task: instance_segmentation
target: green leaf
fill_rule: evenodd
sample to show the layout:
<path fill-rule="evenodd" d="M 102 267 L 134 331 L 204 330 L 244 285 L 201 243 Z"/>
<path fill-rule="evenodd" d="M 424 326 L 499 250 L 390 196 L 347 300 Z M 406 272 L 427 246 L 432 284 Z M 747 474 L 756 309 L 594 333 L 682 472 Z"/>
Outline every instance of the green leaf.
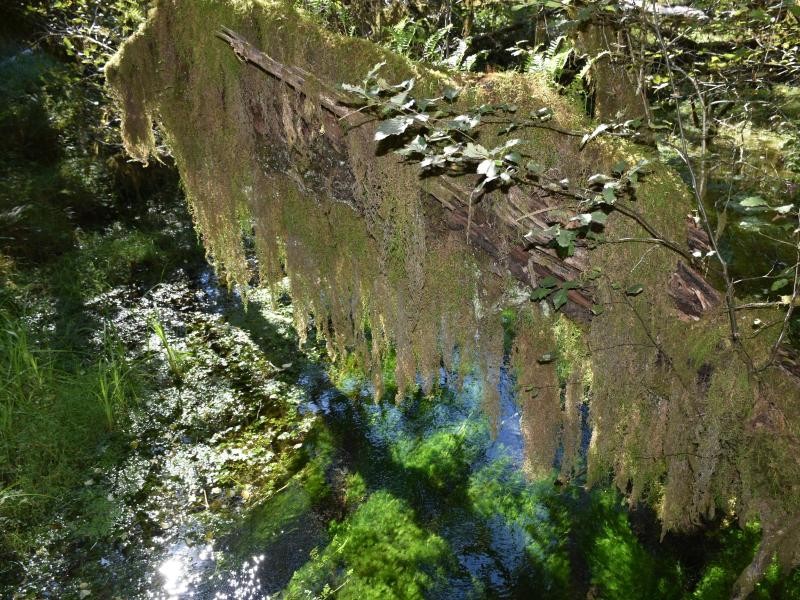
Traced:
<path fill-rule="evenodd" d="M 368 81 L 374 78 L 375 76 L 386 63 L 385 60 L 374 65 L 368 73 L 367 73 L 365 81 Z"/>
<path fill-rule="evenodd" d="M 601 305 L 593 304 L 591 310 L 592 314 L 596 316 L 603 314 L 605 308 Z"/>
<path fill-rule="evenodd" d="M 417 99 L 417 105 L 420 111 L 426 111 L 430 107 L 435 106 L 435 99 Z"/>
<path fill-rule="evenodd" d="M 343 83 L 340 87 L 344 91 L 360 95 L 365 95 L 366 91 L 364 87 Z"/>
<path fill-rule="evenodd" d="M 591 217 L 592 221 L 600 225 L 605 225 L 609 216 L 604 212 L 599 210 L 591 212 Z"/>
<path fill-rule="evenodd" d="M 486 159 L 479 163 L 476 172 L 481 175 L 484 175 L 488 178 L 492 178 L 496 177 L 496 165 L 494 159 Z"/>
<path fill-rule="evenodd" d="M 615 185 L 609 185 L 607 183 L 602 192 L 603 199 L 607 204 L 612 205 L 616 202 L 616 189 Z"/>
<path fill-rule="evenodd" d="M 514 164 L 518 164 L 521 162 L 522 158 L 521 154 L 517 152 L 512 152 L 507 154 L 503 157 L 506 161 Z"/>
<path fill-rule="evenodd" d="M 752 196 L 742 199 L 739 203 L 740 205 L 747 208 L 764 206 L 768 206 L 767 201 L 760 197 L 756 196 Z"/>
<path fill-rule="evenodd" d="M 587 183 L 589 186 L 602 185 L 613 182 L 614 180 L 613 178 L 605 174 L 597 173 L 588 178 Z"/>
<path fill-rule="evenodd" d="M 408 91 L 403 91 L 389 98 L 389 104 L 395 108 L 399 108 L 403 106 L 406 102 L 408 97 Z"/>
<path fill-rule="evenodd" d="M 607 124 L 604 123 L 599 125 L 589 134 L 584 135 L 579 145 L 579 149 L 583 149 L 589 142 L 610 128 L 611 127 Z"/>
<path fill-rule="evenodd" d="M 531 294 L 531 300 L 535 301 L 539 301 L 544 299 L 556 290 L 552 288 L 548 288 L 540 286 L 533 290 Z"/>
<path fill-rule="evenodd" d="M 771 291 L 774 292 L 779 290 L 785 287 L 789 284 L 789 280 L 784 278 L 774 281 L 770 288 Z"/>
<path fill-rule="evenodd" d="M 555 277 L 551 276 L 547 276 L 542 279 L 539 283 L 540 287 L 550 288 L 554 288 L 558 285 L 558 281 Z"/>
<path fill-rule="evenodd" d="M 445 126 L 449 129 L 455 129 L 461 131 L 468 131 L 477 127 L 480 123 L 480 115 L 472 116 L 463 114 L 456 116 L 453 120 L 445 122 Z"/>
<path fill-rule="evenodd" d="M 568 295 L 568 290 L 562 288 L 557 291 L 552 295 L 552 299 L 554 310 L 558 311 L 562 307 L 567 303 Z"/>
<path fill-rule="evenodd" d="M 396 151 L 396 153 L 405 156 L 409 156 L 413 154 L 424 154 L 427 148 L 427 144 L 423 136 L 417 135 L 407 144 L 403 148 Z"/>
<path fill-rule="evenodd" d="M 628 162 L 623 161 L 618 161 L 612 168 L 612 172 L 617 175 L 621 175 L 626 172 L 629 168 Z"/>
<path fill-rule="evenodd" d="M 499 135 L 505 135 L 515 130 L 518 126 L 518 124 L 513 122 L 499 131 Z"/>
<path fill-rule="evenodd" d="M 489 155 L 488 150 L 480 144 L 476 144 L 471 142 L 468 142 L 463 152 L 463 157 L 470 159 L 486 159 Z"/>
<path fill-rule="evenodd" d="M 540 164 L 536 162 L 531 160 L 526 163 L 525 167 L 528 172 L 536 176 L 541 176 L 544 172 L 544 167 Z"/>
<path fill-rule="evenodd" d="M 374 136 L 375 141 L 380 141 L 389 137 L 399 135 L 405 132 L 409 126 L 413 123 L 413 119 L 408 117 L 396 117 L 381 122 L 378 127 Z"/>
<path fill-rule="evenodd" d="M 555 239 L 557 244 L 562 248 L 567 248 L 572 245 L 576 236 L 575 231 L 565 229 L 561 228 L 558 232 Z"/>
<path fill-rule="evenodd" d="M 455 88 L 448 86 L 443 91 L 443 97 L 449 101 L 453 101 L 461 94 L 461 89 Z"/>
<path fill-rule="evenodd" d="M 436 154 L 438 155 L 431 155 L 427 156 L 421 161 L 419 165 L 421 169 L 443 167 L 446 163 L 445 156 Z"/>
<path fill-rule="evenodd" d="M 642 293 L 644 289 L 644 286 L 640 284 L 636 284 L 628 287 L 625 291 L 626 295 L 631 296 L 636 296 Z"/>
<path fill-rule="evenodd" d="M 411 78 L 404 81 L 399 84 L 392 86 L 393 89 L 402 90 L 407 92 L 413 89 L 415 82 L 415 78 Z"/>

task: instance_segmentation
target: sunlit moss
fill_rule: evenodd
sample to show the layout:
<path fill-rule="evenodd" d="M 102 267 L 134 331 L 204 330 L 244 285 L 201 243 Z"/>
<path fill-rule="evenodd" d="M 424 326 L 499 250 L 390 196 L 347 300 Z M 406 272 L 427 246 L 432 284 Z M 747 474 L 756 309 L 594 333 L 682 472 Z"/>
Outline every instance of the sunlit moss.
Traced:
<path fill-rule="evenodd" d="M 394 448 L 395 460 L 411 473 L 414 479 L 421 479 L 436 489 L 443 490 L 450 490 L 463 483 L 478 449 L 475 444 L 470 444 L 467 431 L 462 430 L 457 432 L 441 431 L 417 441 L 403 440 Z"/>
<path fill-rule="evenodd" d="M 363 477 L 360 473 L 352 473 L 347 475 L 345 479 L 344 500 L 348 507 L 352 507 L 356 506 L 365 500 L 367 495 L 367 484 Z"/>
<path fill-rule="evenodd" d="M 522 475 L 512 469 L 503 461 L 496 461 L 473 474 L 469 481 L 468 496 L 476 513 L 487 519 L 499 514 L 508 524 L 523 528 L 527 534 L 526 547 L 530 567 L 541 582 L 542 588 L 547 591 L 546 597 L 569 597 L 572 573 L 568 547 L 569 525 L 566 507 L 549 501 L 548 481 L 536 487 L 528 484 Z"/>
<path fill-rule="evenodd" d="M 357 599 L 421 599 L 439 580 L 439 569 L 452 558 L 448 546 L 441 538 L 422 529 L 415 523 L 413 511 L 401 500 L 381 490 L 375 493 L 350 517 L 342 523 L 332 526 L 333 537 L 325 549 L 316 554 L 309 563 L 296 572 L 285 593 L 287 598 L 304 598 L 308 595 L 321 595 L 324 590 L 337 590 L 337 597 Z"/>

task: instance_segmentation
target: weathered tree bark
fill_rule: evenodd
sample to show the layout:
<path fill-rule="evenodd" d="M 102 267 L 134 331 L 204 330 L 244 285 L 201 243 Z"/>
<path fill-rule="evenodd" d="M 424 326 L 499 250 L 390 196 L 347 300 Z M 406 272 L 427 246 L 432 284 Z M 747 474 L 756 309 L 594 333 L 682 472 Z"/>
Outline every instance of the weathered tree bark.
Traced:
<path fill-rule="evenodd" d="M 560 258 L 553 249 L 544 248 L 533 243 L 544 238 L 544 232 L 553 222 L 564 219 L 554 216 L 559 207 L 556 199 L 541 189 L 526 195 L 517 187 L 510 189 L 506 203 L 493 203 L 491 208 L 480 207 L 474 211 L 468 234 L 471 242 L 502 264 L 519 282 L 537 288 L 539 278 L 551 276 L 562 282 L 578 279 L 587 268 L 587 250 L 579 246 L 574 257 Z M 695 320 L 720 304 L 720 294 L 696 271 L 681 261 L 670 278 L 669 293 L 675 303 L 679 318 Z M 299 67 L 282 64 L 248 42 L 235 32 L 223 27 L 217 36 L 229 44 L 238 57 L 285 83 L 297 93 L 304 96 L 308 81 L 314 77 Z M 448 228 L 467 230 L 470 189 L 452 177 L 435 176 L 419 179 L 420 189 L 445 210 Z M 339 122 L 355 126 L 365 123 L 363 115 L 355 112 L 338 92 L 323 83 L 315 101 Z M 592 296 L 583 290 L 569 290 L 566 311 L 569 315 L 580 320 L 591 320 Z M 687 235 L 690 247 L 699 245 L 695 229 L 689 224 Z M 347 133 L 334 126 L 326 128 L 326 136 L 343 136 Z M 334 196 L 333 201 L 343 201 Z"/>
<path fill-rule="evenodd" d="M 468 233 L 471 242 L 502 263 L 515 278 L 526 285 L 536 287 L 538 278 L 552 276 L 561 281 L 576 280 L 586 268 L 586 249 L 578 248 L 575 256 L 565 259 L 559 258 L 554 250 L 534 246 L 524 241 L 525 236 L 534 237 L 548 227 L 547 213 L 557 209 L 556 200 L 543 191 L 535 196 L 525 195 L 513 189 L 508 204 L 497 210 L 473 207 L 474 212 Z M 299 94 L 304 95 L 311 75 L 298 67 L 282 64 L 252 45 L 230 29 L 223 27 L 217 36 L 229 44 L 238 57 L 285 83 Z M 450 176 L 419 178 L 419 187 L 447 211 L 447 225 L 453 229 L 467 229 L 471 190 Z M 322 89 L 314 100 L 319 106 L 345 124 L 356 126 L 365 123 L 365 117 L 354 111 L 336 91 L 323 83 Z M 567 313 L 581 320 L 590 320 L 591 296 L 581 290 L 569 290 Z M 345 131 L 330 127 L 325 129 L 327 137 L 346 135 Z M 331 198 L 338 202 L 342 198 Z"/>

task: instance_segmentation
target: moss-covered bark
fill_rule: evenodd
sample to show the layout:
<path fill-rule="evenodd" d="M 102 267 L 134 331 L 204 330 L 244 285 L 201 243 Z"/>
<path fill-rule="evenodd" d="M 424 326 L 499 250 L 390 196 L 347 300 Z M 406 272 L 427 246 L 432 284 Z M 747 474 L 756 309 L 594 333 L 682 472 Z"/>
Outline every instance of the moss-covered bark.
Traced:
<path fill-rule="evenodd" d="M 447 229 L 440 209 L 421 193 L 415 170 L 391 155 L 376 155 L 369 121 L 348 131 L 316 102 L 321 83 L 356 82 L 377 62 L 386 61 L 385 78 L 397 81 L 415 75 L 420 95 L 438 89 L 447 77 L 399 58 L 361 39 L 334 37 L 285 3 L 260 1 L 160 0 L 145 27 L 128 41 L 106 70 L 123 112 L 123 134 L 130 154 L 145 162 L 154 152 L 153 122 L 157 122 L 177 162 L 195 218 L 211 257 L 232 283 L 250 280 L 242 236 L 253 224 L 262 283 L 268 284 L 289 275 L 299 331 L 306 331 L 310 315 L 333 355 L 355 354 L 373 375 L 379 392 L 387 356 L 395 356 L 398 393 L 417 386 L 418 377 L 431 386 L 443 361 L 448 366 L 454 350 L 481 369 L 490 407 L 501 363 L 504 335 L 499 312 L 516 297 L 503 268 L 464 242 L 464 233 Z M 756 376 L 743 366 L 740 348 L 731 347 L 724 314 L 710 314 L 698 321 L 682 322 L 666 290 L 677 256 L 659 245 L 604 244 L 589 255 L 598 277 L 595 297 L 606 310 L 585 330 L 544 318 L 538 308 L 521 310 L 514 353 L 533 468 L 547 471 L 559 446 L 563 450 L 562 473 L 569 474 L 579 459 L 579 414 L 588 385 L 593 436 L 588 459 L 591 480 L 598 481 L 613 473 L 619 487 L 658 506 L 667 528 L 691 527 L 720 509 L 762 519 L 767 535 L 782 516 L 800 510 L 798 450 L 798 388 L 777 368 Z M 628 146 L 597 141 L 580 153 L 577 140 L 535 128 L 525 133 L 524 148 L 542 164 L 573 180 L 611 168 L 619 159 L 640 159 Z M 561 126 L 579 126 L 582 119 L 562 98 L 532 76 L 503 74 L 458 82 L 468 86 L 459 103 L 515 102 L 525 111 L 551 105 Z M 667 238 L 684 241 L 690 200 L 676 174 L 658 166 L 638 187 L 636 207 Z M 230 27 L 277 60 L 312 73 L 302 93 L 244 63 L 214 35 L 223 26 Z M 637 224 L 617 215 L 609 223 L 608 238 L 642 237 Z M 762 356 L 769 346 L 768 332 L 745 340 L 745 351 Z M 495 192 L 490 199 L 500 211 L 505 197 Z M 625 294 L 631 285 L 643 285 L 641 295 Z M 790 563 L 798 558 L 787 551 L 780 556 Z M 481 141 L 492 144 L 491 130 Z M 561 360 L 542 359 L 554 352 Z"/>

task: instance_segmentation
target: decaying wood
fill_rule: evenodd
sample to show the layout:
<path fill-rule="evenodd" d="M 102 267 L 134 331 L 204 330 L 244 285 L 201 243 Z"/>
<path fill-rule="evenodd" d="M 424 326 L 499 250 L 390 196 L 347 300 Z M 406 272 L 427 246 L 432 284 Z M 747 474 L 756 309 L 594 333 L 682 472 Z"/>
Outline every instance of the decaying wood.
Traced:
<path fill-rule="evenodd" d="M 540 277 L 552 276 L 561 281 L 576 279 L 586 269 L 585 250 L 567 260 L 560 259 L 553 250 L 534 247 L 524 239 L 526 233 L 543 231 L 547 226 L 544 212 L 557 209 L 546 196 L 526 196 L 524 204 L 518 196 L 501 211 L 493 211 L 494 223 L 481 214 L 487 211 L 474 211 L 469 230 L 470 241 L 488 254 L 501 262 L 515 278 L 524 284 L 535 287 Z M 298 67 L 282 64 L 252 45 L 230 29 L 223 27 L 218 36 L 230 45 L 237 56 L 283 82 L 300 95 L 305 95 L 310 75 Z M 447 211 L 446 221 L 451 229 L 467 229 L 471 190 L 447 176 L 419 178 L 420 189 L 433 198 Z M 355 125 L 361 117 L 347 104 L 347 100 L 321 82 L 314 80 L 315 89 L 323 89 L 316 99 L 320 107 L 341 121 Z M 589 319 L 592 301 L 589 295 L 579 290 L 569 290 L 567 311 L 576 318 Z"/>
<path fill-rule="evenodd" d="M 709 310 L 719 305 L 721 301 L 721 295 L 698 273 L 689 267 L 682 261 L 679 261 L 675 272 L 671 276 L 668 287 L 668 293 L 673 299 L 681 314 L 696 320 Z"/>
<path fill-rule="evenodd" d="M 535 288 L 540 278 L 551 276 L 562 282 L 577 279 L 587 268 L 587 250 L 579 247 L 574 257 L 560 258 L 554 250 L 537 245 L 547 239 L 544 232 L 552 223 L 564 220 L 564 209 L 543 189 L 524 194 L 519 188 L 511 188 L 505 202 L 481 206 L 469 218 L 471 189 L 451 177 L 443 175 L 418 179 L 420 189 L 445 210 L 447 226 L 451 229 L 467 229 L 470 241 L 500 263 L 512 276 L 525 285 Z M 342 146 L 336 139 L 341 124 L 353 126 L 363 124 L 364 116 L 352 109 L 340 94 L 299 67 L 282 64 L 252 45 L 232 30 L 223 27 L 217 36 L 229 44 L 239 59 L 255 66 L 285 84 L 305 99 L 312 79 L 316 97 L 311 99 L 332 117 L 324 131 L 333 145 Z M 720 302 L 719 293 L 701 276 L 681 262 L 670 280 L 669 292 L 683 318 L 697 318 Z M 570 290 L 565 310 L 570 316 L 583 320 L 591 320 L 592 297 L 584 290 Z M 287 175 L 304 186 L 306 178 L 286 166 Z M 332 200 L 352 204 L 351 200 L 328 189 L 327 193 Z"/>

